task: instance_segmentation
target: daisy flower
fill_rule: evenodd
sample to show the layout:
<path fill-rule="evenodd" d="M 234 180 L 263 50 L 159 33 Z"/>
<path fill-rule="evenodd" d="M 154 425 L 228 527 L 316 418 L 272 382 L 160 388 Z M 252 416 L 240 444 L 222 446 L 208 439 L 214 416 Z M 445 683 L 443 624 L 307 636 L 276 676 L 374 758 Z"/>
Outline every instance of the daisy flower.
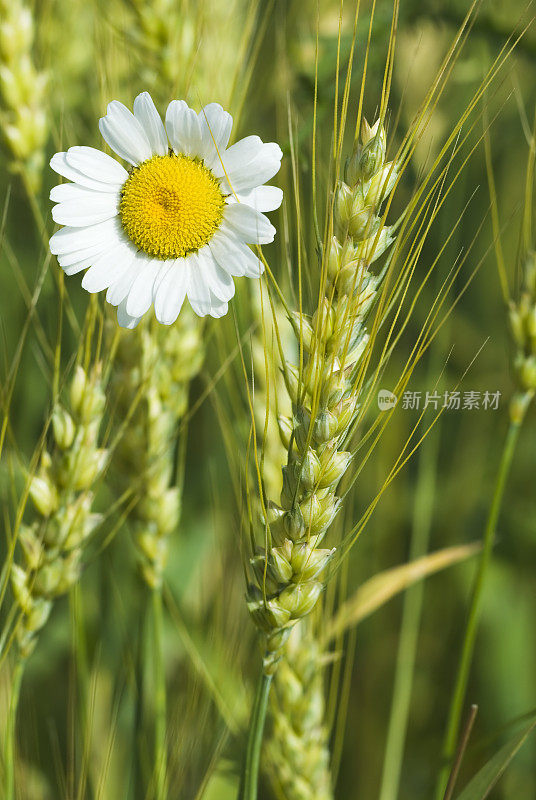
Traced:
<path fill-rule="evenodd" d="M 50 238 L 50 249 L 68 276 L 86 270 L 81 285 L 91 293 L 107 290 L 106 301 L 116 306 L 119 325 L 133 329 L 154 302 L 156 319 L 167 326 L 176 320 L 186 296 L 196 315 L 224 316 L 235 290 L 233 277 L 259 278 L 264 267 L 249 246 L 273 242 L 275 229 L 263 212 L 276 210 L 282 202 L 282 190 L 265 184 L 280 168 L 282 153 L 277 143 L 265 143 L 257 136 L 249 136 L 228 147 L 233 118 L 219 104 L 211 103 L 198 114 L 183 101 L 174 100 L 168 106 L 164 125 L 148 92 L 136 96 L 133 113 L 117 100 L 110 103 L 98 127 L 109 147 L 129 165 L 128 170 L 117 160 L 94 147 L 76 146 L 55 154 L 49 163 L 55 172 L 72 182 L 53 187 L 49 198 L 56 203 L 51 214 L 55 222 L 64 226 Z"/>

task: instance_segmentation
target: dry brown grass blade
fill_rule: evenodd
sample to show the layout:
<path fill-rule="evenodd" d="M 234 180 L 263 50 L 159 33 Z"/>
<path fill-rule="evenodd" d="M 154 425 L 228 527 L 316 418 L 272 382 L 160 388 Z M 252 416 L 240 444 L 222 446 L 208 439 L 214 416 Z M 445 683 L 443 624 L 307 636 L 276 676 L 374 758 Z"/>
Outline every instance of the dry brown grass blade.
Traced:
<path fill-rule="evenodd" d="M 384 605 L 395 596 L 419 581 L 450 566 L 465 561 L 480 550 L 480 543 L 471 544 L 449 547 L 427 555 L 412 562 L 382 571 L 365 582 L 339 609 L 326 630 L 325 640 L 329 641 L 356 625 Z"/>

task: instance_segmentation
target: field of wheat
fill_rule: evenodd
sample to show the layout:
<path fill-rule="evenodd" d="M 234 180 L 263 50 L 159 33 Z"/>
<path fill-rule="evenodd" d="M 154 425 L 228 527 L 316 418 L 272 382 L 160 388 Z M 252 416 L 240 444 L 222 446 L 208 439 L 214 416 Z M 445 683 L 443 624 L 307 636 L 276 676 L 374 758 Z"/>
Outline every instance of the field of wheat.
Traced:
<path fill-rule="evenodd" d="M 531 3 L 506 0 L 0 0 L 0 799 L 14 800 L 533 800 L 536 796 L 536 415 L 536 249 L 534 188 L 536 152 L 536 34 Z"/>

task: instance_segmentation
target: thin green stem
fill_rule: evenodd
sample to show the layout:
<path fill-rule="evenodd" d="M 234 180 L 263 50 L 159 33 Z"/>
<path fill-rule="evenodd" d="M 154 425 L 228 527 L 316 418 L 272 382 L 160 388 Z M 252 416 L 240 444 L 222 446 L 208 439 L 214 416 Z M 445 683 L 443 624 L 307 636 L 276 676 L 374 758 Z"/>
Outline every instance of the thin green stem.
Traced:
<path fill-rule="evenodd" d="M 443 750 L 446 763 L 440 772 L 436 788 L 436 800 L 440 800 L 444 795 L 450 769 L 450 762 L 454 754 L 457 742 L 461 717 L 463 709 L 477 630 L 484 584 L 491 558 L 497 524 L 506 482 L 512 462 L 515 449 L 522 423 L 522 417 L 511 421 L 506 438 L 497 475 L 483 540 L 483 547 L 475 579 L 467 622 L 462 652 L 458 669 L 455 687 L 451 702 Z"/>
<path fill-rule="evenodd" d="M 239 793 L 239 800 L 257 800 L 259 764 L 269 694 L 273 676 L 266 674 L 263 670 L 258 683 L 256 695 L 251 715 L 244 768 Z"/>
<path fill-rule="evenodd" d="M 134 724 L 136 740 L 134 770 L 134 797 L 138 800 L 145 800 L 149 797 L 155 800 L 164 800 L 167 796 L 166 691 L 165 671 L 163 653 L 163 614 L 162 591 L 160 587 L 150 588 L 144 582 L 143 608 L 141 613 L 136 668 L 136 679 L 137 693 Z M 153 741 L 152 764 L 147 764 L 148 741 Z"/>
<path fill-rule="evenodd" d="M 15 770 L 15 754 L 16 726 L 17 712 L 20 694 L 20 690 L 26 661 L 25 657 L 20 657 L 17 662 L 13 672 L 5 740 L 4 766 L 5 770 L 5 800 L 14 800 L 15 794 L 15 782 L 14 778 Z"/>
<path fill-rule="evenodd" d="M 91 733 L 91 726 L 90 677 L 88 663 L 85 625 L 80 584 L 78 583 L 72 587 L 69 597 L 71 617 L 71 629 L 72 651 L 74 660 L 77 691 L 79 705 L 77 709 L 76 718 L 80 740 L 83 744 L 83 755 L 77 793 L 78 800 L 83 797 L 92 798 L 94 794 L 92 783 L 93 776 L 90 769 Z"/>
<path fill-rule="evenodd" d="M 152 591 L 153 628 L 154 640 L 154 706 L 155 714 L 154 737 L 154 774 L 155 796 L 156 800 L 164 800 L 167 793 L 167 762 L 166 739 L 166 692 L 165 671 L 163 653 L 163 621 L 162 592 L 160 586 Z"/>
<path fill-rule="evenodd" d="M 146 713 L 145 714 L 146 696 L 145 687 L 149 677 L 146 673 L 147 656 L 148 606 L 148 588 L 144 582 L 142 587 L 143 591 L 142 607 L 140 611 L 136 665 L 136 694 L 134 720 L 134 744 L 133 753 L 134 757 L 133 770 L 133 795 L 136 800 L 145 800 L 146 796 L 145 776 L 146 752 L 145 725 Z"/>
<path fill-rule="evenodd" d="M 408 589 L 405 593 L 391 709 L 383 767 L 380 800 L 395 800 L 398 795 L 413 683 L 413 679 L 424 592 L 424 581 Z M 409 560 L 414 561 L 427 552 L 433 515 L 436 481 L 436 467 L 439 438 L 439 430 L 435 429 L 425 441 L 420 457 L 414 504 L 413 521 Z"/>
<path fill-rule="evenodd" d="M 467 721 L 461 736 L 460 741 L 452 769 L 448 781 L 443 800 L 451 800 L 455 789 L 459 772 L 468 744 L 474 723 L 478 710 L 478 706 L 473 704 L 470 709 Z"/>

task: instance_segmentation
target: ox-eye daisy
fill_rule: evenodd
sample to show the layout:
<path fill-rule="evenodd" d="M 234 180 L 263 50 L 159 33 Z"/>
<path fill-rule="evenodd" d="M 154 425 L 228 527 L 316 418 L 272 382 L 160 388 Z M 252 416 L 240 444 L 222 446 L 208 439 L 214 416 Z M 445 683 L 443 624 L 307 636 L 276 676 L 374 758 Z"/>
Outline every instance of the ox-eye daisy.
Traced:
<path fill-rule="evenodd" d="M 78 146 L 52 156 L 51 168 L 72 182 L 53 187 L 49 198 L 56 203 L 52 212 L 53 220 L 64 226 L 50 238 L 50 249 L 68 276 L 86 270 L 81 285 L 91 293 L 107 289 L 106 301 L 118 307 L 118 322 L 125 327 L 134 327 L 154 302 L 156 318 L 165 325 L 175 322 L 186 296 L 197 315 L 224 316 L 235 290 L 233 276 L 259 277 L 264 267 L 249 246 L 272 242 L 276 231 L 263 212 L 279 208 L 283 192 L 277 187 L 262 185 L 279 171 L 282 153 L 277 143 L 263 143 L 258 136 L 249 136 L 228 147 L 233 118 L 219 105 L 212 102 L 198 114 L 183 101 L 174 100 L 169 104 L 164 125 L 148 92 L 135 98 L 133 115 L 122 103 L 113 100 L 99 123 L 101 134 L 115 153 L 131 165 L 128 172 L 117 160 L 94 148 Z"/>

